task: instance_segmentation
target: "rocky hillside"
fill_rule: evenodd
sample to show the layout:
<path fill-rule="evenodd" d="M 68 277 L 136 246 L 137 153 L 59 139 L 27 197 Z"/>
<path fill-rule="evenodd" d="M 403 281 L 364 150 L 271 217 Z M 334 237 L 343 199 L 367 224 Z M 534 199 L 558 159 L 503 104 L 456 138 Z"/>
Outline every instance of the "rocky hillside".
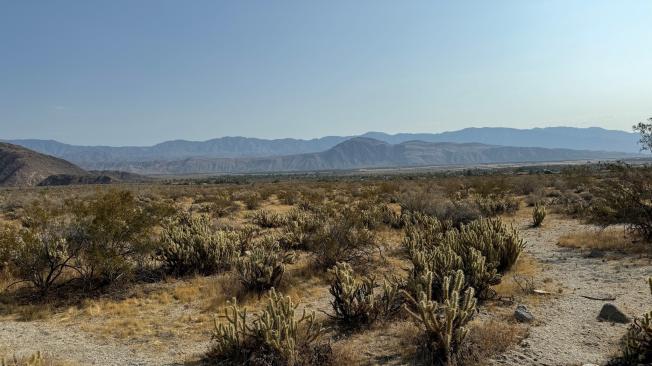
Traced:
<path fill-rule="evenodd" d="M 58 158 L 38 153 L 16 145 L 5 143 L 0 143 L 0 186 L 32 186 L 37 185 L 47 178 L 53 175 L 63 174 L 77 176 L 88 174 L 84 170 L 69 162 Z"/>
<path fill-rule="evenodd" d="M 101 169 L 114 169 L 145 174 L 188 174 L 211 173 L 244 173 L 343 170 L 366 168 L 435 166 L 442 165 L 465 165 L 495 163 L 539 162 L 605 159 L 625 157 L 629 154 L 608 152 L 580 150 L 498 146 L 473 143 L 460 144 L 454 143 L 435 143 L 419 141 L 410 141 L 394 145 L 374 139 L 360 137 L 345 141 L 324 152 L 261 158 L 192 158 L 168 162 L 164 161 L 148 162 L 119 163 L 102 165 Z"/>
<path fill-rule="evenodd" d="M 20 146 L 0 142 L 0 186 L 41 186 L 83 184 L 104 184 L 120 182 L 142 182 L 150 179 L 136 174 L 118 171 L 86 171 L 75 165 L 65 160 L 33 151 Z"/>

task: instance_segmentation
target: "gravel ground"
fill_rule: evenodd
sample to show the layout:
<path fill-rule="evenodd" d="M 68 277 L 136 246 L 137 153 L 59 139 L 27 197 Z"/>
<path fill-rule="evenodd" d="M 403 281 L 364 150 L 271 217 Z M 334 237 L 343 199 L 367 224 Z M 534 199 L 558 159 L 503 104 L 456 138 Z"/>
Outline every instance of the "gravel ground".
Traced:
<path fill-rule="evenodd" d="M 581 225 L 574 221 L 554 219 L 545 222 L 545 227 L 538 229 L 528 228 L 524 222 L 520 227 L 522 234 L 529 244 L 526 251 L 545 265 L 544 278 L 548 277 L 563 286 L 563 293 L 530 309 L 537 320 L 537 324 L 531 327 L 529 337 L 520 345 L 498 358 L 494 363 L 498 365 L 582 365 L 587 363 L 604 364 L 617 352 L 617 344 L 626 331 L 627 325 L 598 321 L 597 316 L 606 301 L 587 299 L 581 295 L 596 295 L 599 299 L 603 293 L 615 296 L 615 300 L 609 301 L 631 317 L 641 315 L 652 306 L 652 300 L 646 280 L 652 273 L 652 267 L 650 259 L 631 256 L 590 258 L 585 251 L 558 247 L 555 243 L 562 234 L 589 228 Z"/>

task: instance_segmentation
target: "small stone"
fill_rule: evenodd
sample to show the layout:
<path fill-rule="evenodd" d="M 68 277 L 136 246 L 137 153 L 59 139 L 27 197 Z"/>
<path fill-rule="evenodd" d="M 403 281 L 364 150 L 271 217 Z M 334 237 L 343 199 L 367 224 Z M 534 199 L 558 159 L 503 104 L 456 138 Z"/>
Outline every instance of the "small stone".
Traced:
<path fill-rule="evenodd" d="M 621 323 L 625 324 L 630 322 L 630 319 L 621 311 L 614 305 L 610 303 L 603 304 L 603 306 L 598 316 L 598 320 L 607 321 L 617 323 Z"/>
<path fill-rule="evenodd" d="M 605 256 L 604 252 L 596 249 L 592 249 L 587 255 L 588 258 L 601 258 Z"/>
<path fill-rule="evenodd" d="M 516 308 L 514 315 L 517 321 L 522 322 L 526 322 L 528 323 L 533 321 L 534 317 L 529 311 L 525 305 L 518 305 Z"/>

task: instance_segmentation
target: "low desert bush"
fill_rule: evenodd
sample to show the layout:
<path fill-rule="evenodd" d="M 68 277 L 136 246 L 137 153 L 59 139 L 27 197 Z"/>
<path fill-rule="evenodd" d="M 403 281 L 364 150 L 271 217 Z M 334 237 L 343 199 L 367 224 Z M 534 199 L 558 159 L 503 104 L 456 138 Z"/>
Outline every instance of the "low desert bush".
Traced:
<path fill-rule="evenodd" d="M 355 222 L 350 220 L 345 216 L 337 216 L 328 220 L 319 229 L 313 240 L 307 244 L 307 249 L 315 255 L 316 264 L 320 267 L 326 269 L 331 267 L 340 262 L 347 262 L 352 264 L 363 265 L 370 261 L 373 250 L 376 246 L 374 233 L 367 228 L 359 226 Z"/>
<path fill-rule="evenodd" d="M 152 251 L 154 228 L 162 219 L 169 216 L 174 211 L 168 206 L 141 202 L 129 191 L 111 190 L 105 193 L 101 193 L 87 199 L 70 201 L 68 203 L 72 218 L 73 234 L 70 239 L 78 248 L 78 259 L 75 263 L 75 269 L 85 281 L 93 286 L 100 286 L 112 283 L 118 279 L 127 279 L 132 272 L 135 264 L 150 256 Z"/>
<path fill-rule="evenodd" d="M 216 323 L 212 336 L 213 344 L 212 348 L 208 355 L 209 359 L 223 364 L 242 365 L 240 364 L 306 366 L 314 363 L 311 356 L 318 352 L 316 342 L 323 331 L 321 324 L 316 321 L 314 312 L 307 314 L 305 310 L 299 318 L 295 313 L 298 304 L 293 303 L 291 299 L 284 296 L 272 289 L 269 293 L 266 307 L 261 313 L 253 316 L 253 320 L 249 320 L 246 309 L 239 308 L 234 298 L 232 304 L 223 310 L 226 323 Z"/>
<path fill-rule="evenodd" d="M 595 194 L 594 202 L 588 213 L 588 221 L 597 225 L 606 226 L 617 224 L 624 224 L 630 232 L 636 233 L 647 240 L 652 242 L 652 170 L 645 168 L 636 168 L 625 165 L 613 165 L 608 167 L 615 171 L 614 177 L 605 179 L 591 191 Z"/>
<path fill-rule="evenodd" d="M 207 275 L 230 269 L 240 255 L 240 247 L 238 233 L 231 231 L 223 230 L 215 231 L 211 226 L 210 219 L 205 216 L 192 216 L 188 214 L 181 214 L 176 217 L 167 221 L 163 226 L 159 245 L 157 249 L 157 255 L 167 273 L 176 275 L 197 274 Z"/>
<path fill-rule="evenodd" d="M 43 295 L 49 292 L 54 286 L 59 284 L 66 269 L 72 267 L 72 263 L 78 256 L 80 248 L 68 239 L 71 235 L 69 226 L 60 219 L 53 218 L 46 224 L 24 228 L 17 232 L 6 233 L 14 236 L 10 239 L 12 250 L 9 261 L 13 275 L 18 279 L 29 282 Z"/>

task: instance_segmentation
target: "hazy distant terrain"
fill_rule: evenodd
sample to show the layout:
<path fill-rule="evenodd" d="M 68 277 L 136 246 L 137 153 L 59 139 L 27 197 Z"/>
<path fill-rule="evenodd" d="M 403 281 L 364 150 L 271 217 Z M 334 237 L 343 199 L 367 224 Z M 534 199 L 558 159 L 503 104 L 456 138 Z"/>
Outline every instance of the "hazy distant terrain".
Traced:
<path fill-rule="evenodd" d="M 371 138 L 357 137 L 343 142 L 324 152 L 260 158 L 191 158 L 174 161 L 126 162 L 98 164 L 97 169 L 123 170 L 143 174 L 182 174 L 283 172 L 355 169 L 381 167 L 406 167 L 444 165 L 459 165 L 514 162 L 533 162 L 575 160 L 608 159 L 624 157 L 632 154 L 598 151 L 499 146 L 474 143 L 438 143 L 418 141 L 410 141 L 397 144 L 392 144 Z"/>
<path fill-rule="evenodd" d="M 17 140 L 7 141 L 39 152 L 68 160 L 86 169 L 97 169 L 107 166 L 121 166 L 133 163 L 138 166 L 157 164 L 191 158 L 243 158 L 281 156 L 323 152 L 351 138 L 344 136 L 330 136 L 310 140 L 290 139 L 279 139 L 273 140 L 239 137 L 223 137 L 200 142 L 180 140 L 164 142 L 153 146 L 141 147 L 80 146 L 65 144 L 50 140 Z M 637 134 L 599 128 L 550 127 L 532 129 L 492 128 L 469 128 L 457 131 L 434 134 L 410 134 L 404 133 L 392 135 L 376 132 L 365 133 L 362 137 L 367 137 L 393 144 L 398 144 L 409 141 L 473 143 L 521 147 L 533 147 L 622 152 L 635 153 L 639 151 Z"/>

